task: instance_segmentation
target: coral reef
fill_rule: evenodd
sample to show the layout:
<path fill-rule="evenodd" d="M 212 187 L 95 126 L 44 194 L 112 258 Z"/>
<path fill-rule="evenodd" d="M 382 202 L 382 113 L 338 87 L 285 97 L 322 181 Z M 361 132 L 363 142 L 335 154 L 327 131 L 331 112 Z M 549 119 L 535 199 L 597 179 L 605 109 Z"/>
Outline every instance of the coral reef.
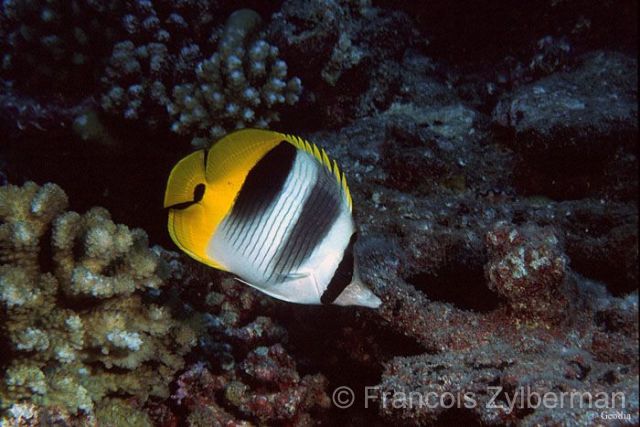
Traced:
<path fill-rule="evenodd" d="M 568 349 L 564 346 L 540 344 L 525 353 L 501 344 L 491 344 L 474 349 L 470 352 L 453 352 L 396 359 L 386 367 L 380 387 L 380 404 L 383 413 L 396 419 L 420 423 L 435 422 L 447 412 L 470 413 L 486 425 L 499 425 L 515 423 L 525 426 L 558 424 L 569 425 L 591 425 L 604 410 L 611 412 L 622 410 L 629 414 L 636 414 L 629 424 L 638 423 L 637 389 L 634 376 L 593 358 L 589 352 L 576 347 Z M 410 392 L 416 399 L 409 405 Z M 425 396 L 421 403 L 416 396 Z M 634 394 L 627 393 L 635 388 Z"/>
<path fill-rule="evenodd" d="M 436 133 L 429 125 L 416 126 L 413 111 L 409 109 L 360 120 L 334 134 L 312 134 L 334 156 L 342 159 L 350 178 L 362 238 L 358 245 L 361 274 L 384 301 L 379 313 L 393 331 L 414 339 L 426 353 L 407 348 L 413 356 L 397 357 L 377 351 L 373 343 L 381 332 L 367 334 L 356 341 L 386 366 L 376 387 L 380 413 L 390 422 L 411 424 L 477 422 L 496 424 L 588 423 L 601 418 L 602 410 L 588 405 L 550 409 L 525 401 L 529 397 L 564 391 L 619 398 L 605 410 L 627 414 L 626 423 L 636 424 L 638 411 L 637 292 L 637 204 L 596 198 L 603 191 L 610 195 L 619 184 L 610 181 L 590 190 L 593 197 L 557 202 L 542 196 L 528 197 L 518 194 L 513 181 L 518 156 L 498 145 L 480 143 L 489 136 L 487 120 L 474 120 L 461 132 Z M 434 405 L 406 404 L 409 395 L 448 397 Z M 501 390 L 497 408 L 487 408 L 490 386 Z M 514 410 L 507 403 L 524 394 L 525 404 Z M 475 398 L 474 406 L 465 406 L 465 393 Z M 375 313 L 365 313 L 371 324 L 380 322 Z M 637 186 L 637 178 L 630 178 L 626 185 Z M 603 280 L 600 284 L 583 276 Z"/>
<path fill-rule="evenodd" d="M 600 417 L 603 410 L 631 414 L 631 423 L 638 423 L 638 353 L 637 293 L 624 298 L 612 298 L 602 286 L 574 275 L 567 267 L 567 258 L 553 232 L 530 225 L 515 227 L 500 223 L 485 236 L 490 258 L 486 265 L 488 288 L 500 294 L 504 303 L 484 313 L 467 311 L 447 303 L 432 301 L 385 270 L 390 262 L 380 265 L 380 256 L 364 250 L 365 265 L 376 265 L 367 278 L 386 301 L 382 316 L 435 353 L 396 358 L 386 364 L 376 397 L 382 414 L 399 422 L 426 423 L 447 419 L 476 419 L 487 425 L 511 423 L 534 425 L 562 422 L 583 424 Z M 625 319 L 612 328 L 603 319 L 611 317 Z"/>
<path fill-rule="evenodd" d="M 202 284 L 210 275 L 205 267 L 192 267 L 189 262 L 184 265 L 178 257 L 168 258 L 172 270 L 179 272 L 181 300 L 191 301 L 197 311 L 206 312 L 201 321 L 204 327 L 199 339 L 199 349 L 206 357 L 192 366 L 177 379 L 177 388 L 171 397 L 181 410 L 187 413 L 187 419 L 190 425 L 251 425 L 255 423 L 283 423 L 295 425 L 312 425 L 311 413 L 317 414 L 331 406 L 325 391 L 328 385 L 327 380 L 322 374 L 303 375 L 298 373 L 295 360 L 286 348 L 287 330 L 273 319 L 281 304 L 231 279 L 216 277 L 203 288 Z M 189 294 L 195 290 L 206 293 L 204 297 Z"/>
<path fill-rule="evenodd" d="M 325 392 L 327 381 L 322 375 L 308 375 L 301 378 L 295 368 L 295 363 L 279 343 L 270 347 L 256 347 L 237 368 L 220 375 L 214 375 L 201 364 L 195 365 L 178 378 L 178 390 L 173 397 L 179 405 L 183 405 L 191 412 L 188 418 L 190 425 L 201 426 L 214 424 L 219 425 L 250 425 L 250 420 L 261 422 L 287 422 L 296 425 L 309 425 L 313 423 L 309 410 L 330 407 L 330 401 Z M 215 399 L 218 394 L 223 396 L 221 403 Z M 239 420 L 232 413 L 241 414 Z M 234 408 L 231 414 L 226 407 Z"/>
<path fill-rule="evenodd" d="M 563 159 L 581 152 L 589 159 L 594 156 L 602 156 L 608 154 L 600 150 L 614 150 L 617 145 L 633 136 L 634 120 L 637 112 L 632 89 L 637 86 L 637 78 L 632 71 L 638 67 L 633 59 L 615 52 L 597 52 L 582 58 L 581 64 L 573 71 L 558 74 L 519 88 L 499 103 L 493 113 L 494 121 L 503 126 L 513 128 L 516 137 L 515 146 L 518 152 L 531 153 L 529 160 L 536 160 L 535 155 L 542 155 L 552 148 Z M 611 138 L 611 143 L 603 144 L 598 141 L 605 137 Z"/>
<path fill-rule="evenodd" d="M 403 14 L 374 7 L 368 2 L 336 1 L 320 1 L 305 2 L 299 1 L 287 1 L 274 17 L 270 30 L 271 35 L 295 63 L 307 59 L 314 62 L 297 68 L 320 76 L 322 80 L 331 86 L 336 86 L 341 78 L 356 67 L 363 68 L 384 60 L 398 53 L 399 41 L 406 37 L 408 18 Z"/>
<path fill-rule="evenodd" d="M 144 231 L 113 223 L 105 209 L 95 208 L 83 215 L 65 211 L 68 201 L 62 189 L 54 184 L 37 185 L 29 181 L 21 187 L 10 185 L 0 188 L 0 297 L 3 323 L 2 334 L 7 346 L 4 356 L 7 364 L 0 389 L 4 418 L 20 418 L 30 403 L 47 408 L 51 407 L 74 414 L 80 412 L 93 417 L 97 406 L 106 396 L 114 394 L 135 396 L 143 402 L 150 396 L 167 397 L 169 383 L 174 372 L 183 366 L 183 356 L 195 343 L 195 336 L 191 328 L 173 318 L 167 307 L 143 303 L 144 290 L 155 290 L 163 284 L 162 264 L 158 255 L 148 248 L 147 237 Z"/>
<path fill-rule="evenodd" d="M 638 274 L 637 1 L 593 2 L 570 0 L 491 2 L 329 0 L 262 2 L 182 0 L 102 1 L 4 0 L 0 12 L 0 182 L 62 182 L 81 214 L 66 211 L 66 195 L 53 184 L 0 188 L 0 367 L 0 424 L 15 425 L 522 425 L 639 425 Z M 144 232 L 115 223 L 97 203 L 107 207 L 115 219 L 148 230 L 151 242 L 171 247 L 159 201 L 169 169 L 184 153 L 177 140 L 203 145 L 238 126 L 268 125 L 315 141 L 339 162 L 349 180 L 359 237 L 355 250 L 361 276 L 384 301 L 379 310 L 286 304 L 271 299 L 223 274 L 156 246 L 150 249 Z M 332 405 L 328 398 L 340 385 L 352 388 L 356 399 L 348 409 Z"/>
<path fill-rule="evenodd" d="M 536 180 L 521 178 L 522 186 L 529 192 L 544 192 L 555 196 L 568 197 L 582 196 L 590 187 L 596 187 L 608 163 L 615 163 L 611 167 L 618 177 L 633 173 L 628 156 L 637 151 L 637 106 L 635 90 L 637 86 L 637 60 L 616 52 L 594 52 L 582 58 L 578 66 L 573 70 L 555 74 L 523 86 L 504 96 L 496 106 L 492 114 L 495 127 L 507 131 L 507 139 L 512 141 L 512 147 L 519 157 L 521 176 L 537 176 Z M 637 187 L 627 187 L 623 183 L 617 193 L 629 197 L 637 192 Z M 566 176 L 572 177 L 570 182 L 555 189 L 554 183 L 567 181 Z"/>
<path fill-rule="evenodd" d="M 258 31 L 261 19 L 257 13 L 247 8 L 234 12 L 229 18 L 219 41 L 218 51 L 209 58 L 197 64 L 195 70 L 197 83 L 187 83 L 175 86 L 173 90 L 174 102 L 168 106 L 169 112 L 178 118 L 172 126 L 172 131 L 196 136 L 192 142 L 197 146 L 205 145 L 213 139 L 220 137 L 230 130 L 251 126 L 263 128 L 273 121 L 278 121 L 278 115 L 274 108 L 278 104 L 294 105 L 298 100 L 302 89 L 300 78 L 294 77 L 286 81 L 287 71 L 287 64 L 278 57 L 278 49 L 268 43 Z"/>

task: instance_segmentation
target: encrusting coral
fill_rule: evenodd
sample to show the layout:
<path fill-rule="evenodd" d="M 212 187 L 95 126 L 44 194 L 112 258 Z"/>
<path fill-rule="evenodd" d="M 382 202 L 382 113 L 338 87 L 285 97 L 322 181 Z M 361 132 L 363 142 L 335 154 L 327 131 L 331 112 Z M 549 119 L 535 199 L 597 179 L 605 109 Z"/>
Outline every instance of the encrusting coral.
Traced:
<path fill-rule="evenodd" d="M 530 322 L 534 322 L 543 319 L 548 322 L 560 319 L 567 314 L 568 298 L 565 281 L 568 260 L 556 235 L 550 228 L 537 227 L 530 224 L 526 227 L 516 228 L 505 222 L 499 222 L 487 233 L 486 240 L 491 261 L 486 265 L 487 283 L 489 288 L 507 301 L 514 317 Z"/>
<path fill-rule="evenodd" d="M 320 408 L 328 408 L 330 403 L 325 391 L 328 382 L 322 374 L 308 375 L 300 378 L 293 359 L 279 343 L 269 347 L 256 347 L 235 370 L 230 370 L 220 375 L 214 375 L 202 364 L 195 364 L 177 380 L 178 389 L 174 397 L 179 405 L 185 405 L 190 412 L 189 423 L 194 426 L 209 425 L 214 420 L 221 425 L 251 425 L 242 418 L 256 419 L 262 422 L 289 422 L 298 425 L 312 425 L 309 411 Z M 222 399 L 215 399 L 216 395 L 221 395 Z M 232 415 L 236 411 L 240 417 Z M 234 411 L 228 411 L 229 406 Z"/>
<path fill-rule="evenodd" d="M 291 105 L 298 101 L 302 88 L 300 78 L 294 77 L 285 82 L 287 74 L 287 64 L 278 57 L 278 49 L 268 43 L 258 31 L 261 19 L 257 13 L 249 9 L 242 9 L 235 12 L 229 17 L 218 45 L 218 51 L 209 58 L 197 64 L 195 70 L 197 83 L 187 83 L 175 86 L 173 92 L 173 103 L 168 106 L 169 112 L 177 118 L 171 128 L 176 132 L 196 136 L 192 142 L 197 146 L 205 144 L 208 140 L 224 135 L 227 131 L 248 126 L 265 127 L 271 122 L 278 120 L 278 113 L 274 110 L 274 106 L 285 103 Z"/>
<path fill-rule="evenodd" d="M 54 184 L 37 185 L 28 181 L 21 187 L 11 185 L 0 187 L 0 296 L 3 339 L 7 347 L 7 364 L 0 388 L 3 421 L 14 422 L 29 404 L 93 416 L 97 405 L 108 395 L 131 396 L 144 403 L 149 396 L 168 397 L 172 375 L 185 364 L 182 356 L 195 344 L 195 336 L 191 328 L 173 318 L 166 307 L 143 303 L 143 291 L 158 289 L 163 283 L 161 258 L 149 247 L 144 231 L 113 223 L 105 209 L 95 207 L 84 215 L 65 211 L 68 203 L 64 190 Z"/>

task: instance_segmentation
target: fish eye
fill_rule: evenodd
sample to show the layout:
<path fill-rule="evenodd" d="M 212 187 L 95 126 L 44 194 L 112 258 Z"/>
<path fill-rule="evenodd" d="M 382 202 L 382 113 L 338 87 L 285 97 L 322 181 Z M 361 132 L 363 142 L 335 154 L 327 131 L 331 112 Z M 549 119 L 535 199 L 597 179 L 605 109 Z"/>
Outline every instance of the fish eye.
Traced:
<path fill-rule="evenodd" d="M 205 192 L 206 186 L 202 183 L 198 184 L 194 187 L 194 197 L 193 202 L 196 203 L 202 200 L 203 197 Z"/>

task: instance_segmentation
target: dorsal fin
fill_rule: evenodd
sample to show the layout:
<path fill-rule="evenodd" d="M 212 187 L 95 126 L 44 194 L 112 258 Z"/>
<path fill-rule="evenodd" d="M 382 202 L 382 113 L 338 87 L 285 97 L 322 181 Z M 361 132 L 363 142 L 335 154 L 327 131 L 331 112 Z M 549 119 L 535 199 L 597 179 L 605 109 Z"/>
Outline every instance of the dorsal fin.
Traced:
<path fill-rule="evenodd" d="M 345 175 L 340 169 L 336 161 L 331 159 L 327 154 L 325 150 L 310 142 L 297 136 L 288 134 L 282 134 L 285 140 L 289 142 L 298 148 L 310 154 L 333 175 L 341 186 L 347 200 L 350 212 L 352 209 L 352 199 Z"/>

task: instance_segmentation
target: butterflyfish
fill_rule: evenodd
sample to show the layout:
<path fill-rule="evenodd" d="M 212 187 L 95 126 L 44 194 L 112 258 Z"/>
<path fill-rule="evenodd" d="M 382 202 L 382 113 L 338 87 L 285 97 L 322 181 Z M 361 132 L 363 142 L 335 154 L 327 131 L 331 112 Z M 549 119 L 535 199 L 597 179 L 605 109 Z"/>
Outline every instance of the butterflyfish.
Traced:
<path fill-rule="evenodd" d="M 377 308 L 382 301 L 360 280 L 354 250 L 356 231 L 352 214 L 352 200 L 345 175 L 323 149 L 296 136 L 266 130 L 244 129 L 229 134 L 207 149 L 196 151 L 179 161 L 169 175 L 163 205 L 169 212 L 168 227 L 171 238 L 182 251 L 204 264 L 233 274 L 241 281 L 273 297 L 293 303 L 355 305 Z"/>

